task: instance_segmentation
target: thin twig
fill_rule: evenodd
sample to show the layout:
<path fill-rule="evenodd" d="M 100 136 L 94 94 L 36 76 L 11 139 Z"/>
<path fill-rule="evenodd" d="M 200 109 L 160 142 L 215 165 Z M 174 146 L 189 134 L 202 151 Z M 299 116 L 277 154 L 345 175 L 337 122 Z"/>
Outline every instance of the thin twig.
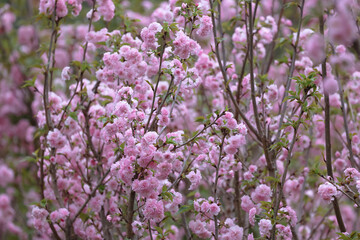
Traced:
<path fill-rule="evenodd" d="M 215 46 L 215 53 L 219 66 L 221 72 L 223 77 L 224 85 L 226 91 L 229 95 L 231 99 L 231 100 L 239 114 L 251 132 L 260 140 L 260 136 L 257 131 L 252 125 L 245 115 L 241 110 L 235 98 L 232 93 L 230 88 L 228 85 L 228 80 L 224 65 L 222 63 L 219 52 L 219 43 L 217 37 L 216 27 L 216 23 L 214 13 L 215 12 L 211 11 L 211 15 L 213 26 L 213 31 Z M 210 7 L 213 11 L 213 1 L 209 0 L 210 6 Z"/>
<path fill-rule="evenodd" d="M 161 53 L 160 54 L 160 61 L 158 71 L 158 76 L 156 84 L 154 91 L 154 95 L 152 100 L 151 111 L 146 125 L 145 130 L 144 132 L 146 133 L 148 129 L 152 116 L 153 112 L 155 111 L 154 107 L 156 96 L 156 94 L 160 80 L 162 73 L 161 69 L 162 69 L 163 56 L 165 51 L 166 45 L 166 31 L 163 36 L 163 41 L 164 41 Z"/>
<path fill-rule="evenodd" d="M 95 188 L 92 191 L 88 196 L 88 197 L 84 203 L 77 212 L 74 216 L 70 221 L 71 224 L 73 224 L 77 218 L 81 213 L 84 209 L 88 203 L 95 194 L 98 189 L 103 183 L 103 182 L 110 172 L 110 170 L 108 170 L 99 181 Z"/>
<path fill-rule="evenodd" d="M 276 222 L 277 215 L 282 197 L 283 197 L 283 188 L 285 184 L 286 179 L 289 166 L 291 162 L 292 152 L 296 142 L 297 138 L 297 133 L 301 123 L 301 119 L 304 112 L 302 108 L 301 111 L 297 120 L 296 126 L 294 126 L 294 130 L 293 137 L 291 141 L 290 147 L 288 151 L 287 157 L 285 162 L 285 166 L 280 185 L 279 191 L 279 195 L 275 197 L 274 215 L 273 216 L 274 221 Z M 271 239 L 275 239 L 276 224 L 274 224 L 271 234 Z M 303 98 L 303 102 L 306 101 L 307 96 L 306 94 Z"/>
<path fill-rule="evenodd" d="M 330 110 L 329 95 L 325 90 L 324 94 L 325 108 L 325 131 L 326 163 L 327 172 L 328 176 L 332 179 L 334 179 L 332 166 L 331 145 L 330 119 Z M 341 232 L 346 232 L 346 228 L 342 218 L 342 216 L 338 202 L 336 197 L 334 197 L 333 201 L 332 201 L 337 221 Z M 326 57 L 321 64 L 322 68 L 322 74 L 323 82 L 326 77 Z M 320 32 L 323 36 L 324 34 L 324 21 L 323 16 L 319 17 Z"/>
<path fill-rule="evenodd" d="M 217 192 L 218 188 L 217 188 L 219 176 L 219 171 L 221 163 L 223 150 L 224 142 L 226 135 L 224 132 L 220 145 L 220 149 L 218 162 L 216 168 L 216 173 L 214 187 L 214 200 L 216 204 L 218 203 L 217 196 Z M 219 236 L 219 227 L 217 221 L 217 217 L 218 216 L 214 215 L 215 234 L 215 239 L 217 240 Z"/>
<path fill-rule="evenodd" d="M 284 101 L 288 95 L 288 92 L 290 88 L 293 75 L 295 67 L 295 63 L 297 55 L 298 46 L 300 35 L 303 19 L 303 12 L 304 8 L 305 0 L 302 0 L 302 3 L 300 7 L 300 19 L 299 26 L 298 26 L 296 39 L 294 47 L 294 51 L 292 57 L 290 69 L 286 84 L 285 89 L 284 95 L 282 100 L 283 100 L 280 105 L 280 109 L 281 115 L 280 117 L 278 130 L 276 138 L 276 142 L 278 142 L 281 133 L 281 129 L 283 122 L 287 106 L 288 101 Z"/>

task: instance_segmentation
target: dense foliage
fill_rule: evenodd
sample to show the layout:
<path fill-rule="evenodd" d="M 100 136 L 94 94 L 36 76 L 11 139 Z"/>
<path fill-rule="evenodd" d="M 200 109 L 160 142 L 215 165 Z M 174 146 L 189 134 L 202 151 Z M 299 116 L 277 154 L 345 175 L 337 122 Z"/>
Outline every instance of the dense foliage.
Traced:
<path fill-rule="evenodd" d="M 12 0 L 0 2 L 0 239 L 213 239 L 217 240 L 268 239 L 360 239 L 359 217 L 360 167 L 360 2 L 355 0 L 185 0 L 154 1 L 104 0 Z"/>

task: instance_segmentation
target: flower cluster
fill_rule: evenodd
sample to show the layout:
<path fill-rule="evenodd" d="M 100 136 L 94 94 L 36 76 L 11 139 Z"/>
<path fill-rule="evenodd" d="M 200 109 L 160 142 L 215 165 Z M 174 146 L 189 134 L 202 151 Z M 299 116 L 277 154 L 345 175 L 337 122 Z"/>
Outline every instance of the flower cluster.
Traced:
<path fill-rule="evenodd" d="M 0 151 L 0 234 L 5 239 L 149 239 L 249 239 L 338 239 L 338 232 L 357 234 L 360 229 L 355 225 L 360 191 L 360 93 L 359 34 L 356 18 L 360 13 L 360 3 L 348 0 L 342 2 L 319 0 L 300 1 L 299 9 L 282 1 L 188 0 L 151 1 L 75 0 L 39 0 L 36 7 L 27 1 L 24 7 L 0 3 Z M 26 23 L 36 18 L 32 25 Z"/>

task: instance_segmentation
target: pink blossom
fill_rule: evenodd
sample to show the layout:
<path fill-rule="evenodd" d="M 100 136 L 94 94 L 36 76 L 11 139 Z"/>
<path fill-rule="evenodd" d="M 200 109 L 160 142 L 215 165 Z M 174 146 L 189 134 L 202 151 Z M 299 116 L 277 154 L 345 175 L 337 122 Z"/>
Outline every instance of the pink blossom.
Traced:
<path fill-rule="evenodd" d="M 194 170 L 196 171 L 191 171 L 190 173 L 186 175 L 186 179 L 187 177 L 191 183 L 190 188 L 189 186 L 189 190 L 195 190 L 198 186 L 202 178 L 201 175 L 200 171 Z"/>
<path fill-rule="evenodd" d="M 49 213 L 44 209 L 42 208 L 40 208 L 36 206 L 35 205 L 32 209 L 32 216 L 37 219 L 45 219 Z"/>
<path fill-rule="evenodd" d="M 103 18 L 105 21 L 109 21 L 115 16 L 114 12 L 115 10 L 115 6 L 112 0 L 99 0 L 98 5 L 99 3 L 98 11 L 101 16 L 103 16 Z"/>
<path fill-rule="evenodd" d="M 249 172 L 254 173 L 256 172 L 258 168 L 257 167 L 256 165 L 251 165 L 247 168 L 249 168 Z"/>
<path fill-rule="evenodd" d="M 331 183 L 325 182 L 327 183 L 321 184 L 318 188 L 318 192 L 321 198 L 328 203 L 330 203 L 338 194 L 338 192 L 335 186 L 334 187 Z"/>
<path fill-rule="evenodd" d="M 50 215 L 50 217 L 51 221 L 55 222 L 62 221 L 60 222 L 65 222 L 66 218 L 69 216 L 70 212 L 65 208 L 61 208 L 57 210 L 52 212 Z"/>
<path fill-rule="evenodd" d="M 281 236 L 284 240 L 289 240 L 293 239 L 292 236 L 292 232 L 290 226 L 285 226 L 281 224 L 277 224 L 276 227 L 276 228 L 278 232 L 280 237 Z"/>
<path fill-rule="evenodd" d="M 61 75 L 62 80 L 70 80 L 70 67 L 68 66 L 64 68 L 63 69 Z"/>
<path fill-rule="evenodd" d="M 205 223 L 199 220 L 193 221 L 195 220 L 191 220 L 189 223 L 189 227 L 192 232 L 199 237 L 205 239 L 205 238 L 209 238 L 211 236 L 211 232 L 209 232 L 206 228 Z"/>
<path fill-rule="evenodd" d="M 200 45 L 195 41 L 189 38 L 184 32 L 180 30 L 176 33 L 176 37 L 173 43 L 175 48 L 174 53 L 176 55 L 183 59 L 185 59 L 189 58 L 190 54 L 196 54 L 198 53 L 200 49 Z"/>
<path fill-rule="evenodd" d="M 317 64 L 321 63 L 324 58 L 326 57 L 325 52 L 325 42 L 323 36 L 319 34 L 314 34 L 308 39 L 305 45 L 305 50 L 307 54 L 315 64 Z"/>
<path fill-rule="evenodd" d="M 249 221 L 252 226 L 256 225 L 255 224 L 255 215 L 257 211 L 255 207 L 253 208 L 251 208 L 249 212 Z"/>
<path fill-rule="evenodd" d="M 162 201 L 159 201 L 155 199 L 147 199 L 143 211 L 144 217 L 149 220 L 153 220 L 156 222 L 157 222 L 161 221 L 164 217 L 164 207 Z"/>
<path fill-rule="evenodd" d="M 248 212 L 255 206 L 250 197 L 246 195 L 244 195 L 241 199 L 241 206 L 244 211 Z"/>
<path fill-rule="evenodd" d="M 151 197 L 152 198 L 156 197 L 159 185 L 159 181 L 154 177 L 150 177 L 150 178 L 143 180 L 137 180 L 133 181 L 132 186 L 133 190 L 139 194 L 140 194 L 140 196 L 147 198 Z"/>
<path fill-rule="evenodd" d="M 220 238 L 222 240 L 242 240 L 243 238 L 243 228 L 236 225 L 235 225 L 233 226 L 232 226 L 227 230 L 225 234 L 221 235 Z"/>
<path fill-rule="evenodd" d="M 258 203 L 262 201 L 270 201 L 272 194 L 270 187 L 267 186 L 263 184 L 258 185 L 255 190 L 251 195 L 251 197 L 255 203 Z"/>
<path fill-rule="evenodd" d="M 14 23 L 16 19 L 15 14 L 9 11 L 7 11 L 1 15 L 0 18 L 0 34 L 2 31 L 1 29 L 3 29 L 5 33 L 9 33 L 13 28 L 13 23 Z"/>
<path fill-rule="evenodd" d="M 159 180 L 165 180 L 168 176 L 170 173 L 172 169 L 172 164 L 167 162 L 162 162 L 164 163 L 160 163 L 157 167 L 158 172 L 157 170 L 155 177 L 156 176 Z"/>
<path fill-rule="evenodd" d="M 263 237 L 268 237 L 270 233 L 271 228 L 272 230 L 272 225 L 270 220 L 266 219 L 261 219 L 259 222 L 259 227 L 260 235 Z"/>
<path fill-rule="evenodd" d="M 329 29 L 328 35 L 331 41 L 334 43 L 342 44 L 347 45 L 351 44 L 353 40 L 355 40 L 358 35 L 354 19 L 350 16 L 353 15 L 349 12 L 342 11 L 337 13 L 329 18 L 327 25 L 328 25 Z"/>
<path fill-rule="evenodd" d="M 145 134 L 142 139 L 142 142 L 147 145 L 153 144 L 155 143 L 158 136 L 159 135 L 155 132 L 149 132 Z"/>
<path fill-rule="evenodd" d="M 352 180 L 358 180 L 360 179 L 360 175 L 359 171 L 354 168 L 347 168 L 346 170 L 345 168 L 344 174 L 347 179 Z"/>
<path fill-rule="evenodd" d="M 54 148 L 59 148 L 57 149 L 64 147 L 66 144 L 66 139 L 64 135 L 56 128 L 55 129 L 49 132 L 47 137 L 49 145 Z"/>
<path fill-rule="evenodd" d="M 23 51 L 28 52 L 35 49 L 37 47 L 38 43 L 38 42 L 35 29 L 34 26 L 29 26 L 21 26 L 18 30 L 18 43 L 24 47 Z"/>
<path fill-rule="evenodd" d="M 204 17 L 200 18 L 200 26 L 198 30 L 197 29 L 197 34 L 202 37 L 206 37 L 207 36 L 211 33 L 213 26 L 211 18 L 208 16 L 202 16 Z"/>
<path fill-rule="evenodd" d="M 132 228 L 135 234 L 139 236 L 141 236 L 143 233 L 144 232 L 143 225 L 140 221 L 133 221 L 132 226 Z"/>
<path fill-rule="evenodd" d="M 209 208 L 209 212 L 211 215 L 215 215 L 215 216 L 219 214 L 220 210 L 220 207 L 217 205 L 219 204 L 213 203 L 211 204 L 210 204 Z"/>
<path fill-rule="evenodd" d="M 253 233 L 251 233 L 250 235 L 249 233 L 247 240 L 254 240 Z"/>
<path fill-rule="evenodd" d="M 338 85 L 338 84 L 335 78 L 331 77 L 327 77 L 324 81 L 323 85 L 324 89 L 324 92 L 329 94 L 330 95 L 331 95 L 337 92 L 339 88 Z"/>
<path fill-rule="evenodd" d="M 0 165 L 0 185 L 1 187 L 5 187 L 10 183 L 14 181 L 14 171 L 6 166 L 7 165 Z"/>
<path fill-rule="evenodd" d="M 248 171 L 246 172 L 245 172 L 243 176 L 244 176 L 244 179 L 248 181 L 252 179 L 254 177 L 252 173 Z"/>
<path fill-rule="evenodd" d="M 297 223 L 297 216 L 296 212 L 289 206 L 287 206 L 282 208 L 279 210 L 286 213 L 285 218 L 288 219 L 289 222 L 291 226 L 295 227 L 295 226 Z"/>
<path fill-rule="evenodd" d="M 161 32 L 162 30 L 162 26 L 158 23 L 154 22 L 149 25 L 149 27 L 147 27 L 143 28 L 140 35 L 144 42 L 143 43 L 142 48 L 145 50 L 155 50 L 159 45 L 157 42 L 156 37 L 156 33 Z"/>

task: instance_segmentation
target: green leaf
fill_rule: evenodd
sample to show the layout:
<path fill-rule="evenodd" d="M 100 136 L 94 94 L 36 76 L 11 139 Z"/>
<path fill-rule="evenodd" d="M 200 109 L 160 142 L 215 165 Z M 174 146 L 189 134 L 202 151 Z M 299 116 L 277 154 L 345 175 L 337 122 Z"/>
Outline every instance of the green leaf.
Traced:
<path fill-rule="evenodd" d="M 83 213 L 80 213 L 79 217 L 84 223 L 90 218 L 89 214 L 85 213 L 81 212 Z"/>
<path fill-rule="evenodd" d="M 75 112 L 72 112 L 68 113 L 69 116 L 70 117 L 76 121 L 78 121 L 77 113 Z"/>
<path fill-rule="evenodd" d="M 193 205 L 182 205 L 179 209 L 178 214 L 184 213 L 192 210 L 193 209 Z"/>
<path fill-rule="evenodd" d="M 155 226 L 155 228 L 158 233 L 163 234 L 163 229 L 161 227 Z"/>
<path fill-rule="evenodd" d="M 175 139 L 175 137 L 171 136 L 173 137 L 168 138 L 167 136 L 166 139 L 166 143 L 168 144 L 172 144 L 176 145 L 177 143 L 172 139 Z"/>
<path fill-rule="evenodd" d="M 32 79 L 25 81 L 25 83 L 21 86 L 22 88 L 29 87 L 33 87 L 35 86 L 35 82 L 37 78 L 35 75 Z"/>
<path fill-rule="evenodd" d="M 203 123 L 205 120 L 206 119 L 202 116 L 200 116 L 196 118 L 195 121 L 196 122 L 198 122 Z"/>
<path fill-rule="evenodd" d="M 44 208 L 45 208 L 48 202 L 48 200 L 46 199 L 42 199 L 40 202 L 40 206 Z"/>
<path fill-rule="evenodd" d="M 101 194 L 103 193 L 105 189 L 105 185 L 103 184 L 101 185 L 100 185 L 98 189 Z"/>

